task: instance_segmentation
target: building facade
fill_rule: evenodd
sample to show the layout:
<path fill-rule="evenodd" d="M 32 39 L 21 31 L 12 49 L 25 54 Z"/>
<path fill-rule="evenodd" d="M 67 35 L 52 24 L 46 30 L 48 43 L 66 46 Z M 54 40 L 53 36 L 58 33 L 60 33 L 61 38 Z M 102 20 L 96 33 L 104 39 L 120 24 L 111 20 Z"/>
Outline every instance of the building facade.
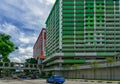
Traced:
<path fill-rule="evenodd" d="M 45 71 L 50 71 L 61 70 L 61 68 L 68 66 L 66 65 L 71 65 L 78 64 L 83 65 L 91 62 L 94 60 L 101 62 L 103 62 L 104 61 L 106 57 L 112 57 L 114 58 L 119 52 L 120 54 L 120 0 L 71 0 L 56 0 L 56 1 L 47 19 L 46 24 L 46 59 L 42 62 L 46 65 L 45 67 Z"/>
<path fill-rule="evenodd" d="M 36 42 L 33 48 L 33 56 L 36 60 L 37 58 L 38 64 L 41 64 L 43 59 L 45 59 L 46 53 L 45 49 L 46 43 L 46 30 L 47 29 L 43 28 L 42 29 Z"/>

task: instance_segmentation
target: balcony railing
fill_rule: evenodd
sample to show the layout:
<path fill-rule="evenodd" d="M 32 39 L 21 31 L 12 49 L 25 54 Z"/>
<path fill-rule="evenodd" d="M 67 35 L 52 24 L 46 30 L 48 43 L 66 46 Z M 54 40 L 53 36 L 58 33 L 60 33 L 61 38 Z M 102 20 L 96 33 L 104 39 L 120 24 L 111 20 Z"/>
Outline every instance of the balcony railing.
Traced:
<path fill-rule="evenodd" d="M 49 71 L 54 70 L 58 71 L 57 70 L 61 71 L 59 70 L 74 70 L 79 69 L 77 70 L 82 69 L 91 69 L 92 68 L 90 64 L 86 64 L 88 65 L 82 65 L 81 67 L 81 65 L 77 67 L 69 66 L 71 67 L 51 67 L 53 68 L 44 69 L 44 71 Z M 119 67 L 120 65 L 120 61 L 115 61 L 117 62 L 107 63 L 99 63 L 97 68 L 101 68 L 112 67 Z"/>

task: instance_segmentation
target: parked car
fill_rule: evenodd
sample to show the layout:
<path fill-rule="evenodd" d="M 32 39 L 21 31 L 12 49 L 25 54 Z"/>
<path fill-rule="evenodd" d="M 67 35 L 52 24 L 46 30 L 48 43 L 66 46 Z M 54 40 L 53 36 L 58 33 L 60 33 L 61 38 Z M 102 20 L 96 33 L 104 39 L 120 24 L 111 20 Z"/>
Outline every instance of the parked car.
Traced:
<path fill-rule="evenodd" d="M 65 82 L 65 78 L 61 76 L 57 75 L 53 75 L 52 77 L 46 79 L 46 82 L 49 83 L 59 84 L 63 84 Z"/>
<path fill-rule="evenodd" d="M 20 75 L 19 78 L 26 79 L 29 77 L 25 75 Z"/>
<path fill-rule="evenodd" d="M 35 75 L 30 75 L 29 77 L 32 79 L 37 79 L 39 78 Z"/>

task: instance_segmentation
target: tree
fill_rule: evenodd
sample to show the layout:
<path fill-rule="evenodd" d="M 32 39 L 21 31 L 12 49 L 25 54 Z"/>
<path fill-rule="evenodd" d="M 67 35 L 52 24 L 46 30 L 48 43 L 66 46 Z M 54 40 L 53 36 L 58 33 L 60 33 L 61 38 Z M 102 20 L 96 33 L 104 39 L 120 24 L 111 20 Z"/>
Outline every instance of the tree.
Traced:
<path fill-rule="evenodd" d="M 10 62 L 9 58 L 8 57 L 10 53 L 19 48 L 17 47 L 16 47 L 14 43 L 11 41 L 10 40 L 11 36 L 6 34 L 0 33 L 0 57 L 1 55 L 0 60 L 2 60 L 4 62 Z M 1 75 L 1 71 L 2 69 L 0 69 L 0 77 Z M 5 70 L 5 71 L 6 71 L 7 70 Z M 3 70 L 3 71 L 4 71 L 4 70 Z"/>
<path fill-rule="evenodd" d="M 107 66 L 108 67 L 110 67 L 109 72 L 110 76 L 110 80 L 112 80 L 112 74 L 113 70 L 112 72 L 112 66 L 113 62 L 117 61 L 112 57 L 108 57 L 106 58 Z"/>
<path fill-rule="evenodd" d="M 0 33 L 0 55 L 2 55 L 2 58 L 1 59 L 6 62 L 7 62 L 11 61 L 8 59 L 9 54 L 15 50 L 16 49 L 18 49 L 18 47 L 16 47 L 14 43 L 11 41 L 10 40 L 11 36 L 6 34 Z"/>
<path fill-rule="evenodd" d="M 70 71 L 66 72 L 67 69 L 68 71 L 71 67 L 71 65 L 67 64 L 65 65 L 62 66 L 62 67 L 67 75 L 66 76 L 67 79 L 69 72 Z M 64 76 L 64 71 L 63 74 Z"/>
<path fill-rule="evenodd" d="M 37 64 L 37 60 L 34 58 L 28 58 L 30 59 L 26 59 L 26 63 Z"/>
<path fill-rule="evenodd" d="M 10 62 L 10 59 L 8 57 L 4 57 L 3 60 L 3 62 Z"/>
<path fill-rule="evenodd" d="M 66 69 L 70 68 L 72 66 L 68 64 L 67 65 L 63 65 L 63 68 Z"/>
<path fill-rule="evenodd" d="M 94 77 L 93 77 L 95 80 L 96 76 L 96 70 L 98 66 L 98 63 L 95 59 L 93 62 L 92 60 L 91 67 L 92 68 Z"/>
<path fill-rule="evenodd" d="M 77 79 L 77 72 L 79 71 L 78 67 L 81 65 L 77 64 L 74 64 L 73 66 L 75 70 L 75 76 Z"/>

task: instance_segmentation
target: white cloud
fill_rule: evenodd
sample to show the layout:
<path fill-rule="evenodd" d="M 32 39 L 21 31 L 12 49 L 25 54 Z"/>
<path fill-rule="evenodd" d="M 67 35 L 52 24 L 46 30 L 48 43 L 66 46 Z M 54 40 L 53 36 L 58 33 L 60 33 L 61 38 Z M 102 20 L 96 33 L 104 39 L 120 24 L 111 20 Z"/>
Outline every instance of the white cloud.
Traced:
<path fill-rule="evenodd" d="M 12 57 L 14 58 L 10 58 L 12 62 L 16 62 L 21 63 L 21 60 L 17 57 Z"/>
<path fill-rule="evenodd" d="M 17 27 L 13 25 L 5 22 L 4 24 L 0 24 L 0 31 L 8 34 L 12 34 L 17 33 L 18 34 L 19 33 L 19 29 L 15 28 Z"/>
<path fill-rule="evenodd" d="M 16 57 L 14 56 L 15 57 L 10 57 L 10 60 L 13 62 L 24 63 L 26 61 L 24 60 L 32 57 L 30 56 L 24 55 L 20 55 Z"/>
<path fill-rule="evenodd" d="M 30 56 L 33 50 L 33 47 L 29 47 L 25 48 L 23 47 L 19 47 L 19 54 L 25 54 L 25 53 L 29 55 L 30 52 Z"/>
<path fill-rule="evenodd" d="M 31 41 L 27 38 L 19 38 L 19 40 L 23 43 L 29 43 Z"/>
<path fill-rule="evenodd" d="M 33 49 L 32 49 L 35 42 L 39 33 L 38 33 L 45 25 L 46 18 L 47 18 L 50 11 L 55 0 L 0 0 L 1 1 L 0 6 L 0 32 L 3 32 L 8 34 L 12 36 L 12 41 L 13 41 L 18 45 L 19 49 L 12 53 L 9 58 L 12 60 L 10 61 L 20 62 L 24 62 L 26 58 L 28 58 L 32 57 L 33 53 Z M 28 34 L 28 33 L 31 28 L 32 33 L 31 31 L 29 35 Z"/>
<path fill-rule="evenodd" d="M 38 0 L 39 2 L 43 4 L 47 4 L 47 5 L 55 3 L 56 0 Z"/>
<path fill-rule="evenodd" d="M 19 41 L 19 47 L 18 45 L 19 49 L 11 54 L 10 53 L 10 57 L 9 57 L 11 61 L 16 62 L 24 62 L 25 60 L 26 59 L 32 57 L 33 56 L 32 52 L 33 54 L 33 45 L 27 46 L 25 45 L 34 44 L 37 38 L 36 35 L 28 36 L 24 33 L 19 30 L 21 29 L 19 29 L 15 26 L 11 24 L 7 23 L 3 23 L 5 24 L 0 24 L 0 32 L 6 33 L 10 35 L 11 35 L 14 40 L 13 42 L 15 42 L 16 39 L 18 43 Z"/>
<path fill-rule="evenodd" d="M 39 25 L 43 26 L 45 25 L 45 21 L 52 7 L 52 4 L 56 1 L 54 0 L 8 0 L 10 1 L 6 0 L 3 0 L 1 4 L 0 2 L 0 12 L 2 15 L 3 16 L 7 17 L 11 19 L 13 19 L 21 23 L 22 21 L 23 27 L 30 29 L 34 27 L 34 29 L 38 30 L 40 28 L 36 28 L 41 26 Z M 3 13 L 5 14 L 2 14 Z"/>
<path fill-rule="evenodd" d="M 12 38 L 14 41 L 14 42 L 18 44 L 19 40 L 18 39 L 20 34 L 22 33 L 19 28 L 16 27 L 16 26 L 6 22 L 4 24 L 0 24 L 0 32 L 5 33 L 12 36 Z"/>
<path fill-rule="evenodd" d="M 22 32 L 19 38 L 19 40 L 23 43 L 27 44 L 30 43 L 30 39 L 24 36 L 26 35 L 23 33 Z"/>
<path fill-rule="evenodd" d="M 52 4 L 56 1 L 54 0 L 45 0 L 49 3 L 53 3 Z"/>
<path fill-rule="evenodd" d="M 17 53 L 13 55 L 12 53 L 9 58 L 10 58 L 11 61 L 16 62 L 22 62 L 22 63 L 26 61 L 24 60 L 30 58 L 34 55 L 32 54 L 33 50 L 32 47 L 28 47 L 24 48 L 25 47 L 19 47 L 18 51 L 17 49 L 18 52 Z"/>

